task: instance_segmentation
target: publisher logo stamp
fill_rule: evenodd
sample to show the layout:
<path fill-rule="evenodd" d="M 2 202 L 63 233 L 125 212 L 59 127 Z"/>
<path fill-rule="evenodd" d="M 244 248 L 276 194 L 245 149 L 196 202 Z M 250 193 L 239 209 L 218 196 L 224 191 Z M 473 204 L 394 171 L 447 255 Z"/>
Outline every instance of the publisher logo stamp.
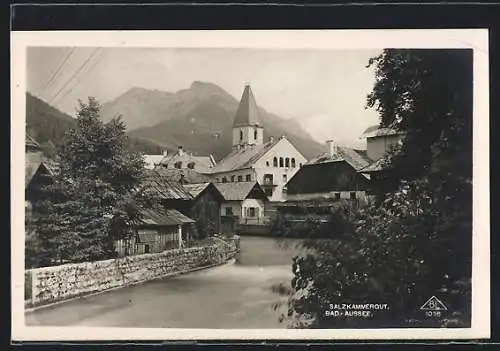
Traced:
<path fill-rule="evenodd" d="M 440 317 L 442 313 L 448 309 L 444 303 L 435 296 L 433 296 L 427 300 L 420 308 L 421 311 L 424 311 L 426 316 L 429 317 Z"/>

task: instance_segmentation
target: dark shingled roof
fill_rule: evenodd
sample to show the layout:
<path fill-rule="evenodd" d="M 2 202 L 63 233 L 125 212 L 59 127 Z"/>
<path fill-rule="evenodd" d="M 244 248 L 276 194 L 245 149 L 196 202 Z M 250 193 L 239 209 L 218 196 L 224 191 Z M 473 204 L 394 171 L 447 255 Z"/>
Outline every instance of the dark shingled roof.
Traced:
<path fill-rule="evenodd" d="M 257 191 L 263 195 L 263 198 L 266 198 L 266 196 L 259 184 L 256 182 L 233 182 L 229 183 L 214 183 L 215 186 L 223 196 L 226 201 L 241 201 L 247 198 L 252 190 L 256 188 Z"/>
<path fill-rule="evenodd" d="M 251 89 L 249 85 L 246 85 L 243 93 L 237 110 L 234 118 L 233 127 L 248 126 L 253 126 L 255 125 L 262 126 L 261 117 L 260 119 L 259 109 L 257 105 Z"/>
<path fill-rule="evenodd" d="M 188 184 L 207 183 L 211 181 L 210 177 L 191 169 L 186 169 L 166 168 L 162 166 L 155 167 L 155 169 L 159 174 L 174 182 L 180 182 L 182 180 Z"/>
<path fill-rule="evenodd" d="M 320 155 L 310 160 L 305 164 L 307 165 L 330 162 L 345 161 L 352 166 L 355 170 L 359 170 L 363 168 L 368 166 L 372 161 L 367 155 L 365 150 L 358 150 L 346 147 L 337 146 L 337 151 L 334 155 L 330 155 L 328 152 Z"/>
<path fill-rule="evenodd" d="M 282 139 L 275 139 L 277 140 L 269 141 L 260 145 L 256 145 L 250 146 L 243 148 L 235 149 L 222 160 L 213 168 L 212 167 L 211 173 L 219 173 L 231 171 L 241 169 L 249 168 L 257 161 L 268 151 L 278 143 Z"/>
<path fill-rule="evenodd" d="M 190 193 L 193 198 L 195 198 L 205 190 L 210 184 L 211 183 L 200 183 L 196 184 L 187 184 L 183 185 L 186 190 Z"/>
<path fill-rule="evenodd" d="M 147 170 L 145 178 L 142 182 L 141 187 L 144 190 L 152 191 L 156 192 L 159 198 L 163 200 L 191 200 L 192 197 L 182 185 L 178 182 L 173 181 L 167 177 L 164 176 L 156 170 Z"/>
<path fill-rule="evenodd" d="M 176 209 L 164 209 L 157 208 L 153 209 L 141 209 L 140 212 L 142 216 L 141 220 L 144 224 L 148 225 L 163 226 L 170 226 L 182 224 L 187 223 L 194 223 L 194 220 L 184 215 Z"/>

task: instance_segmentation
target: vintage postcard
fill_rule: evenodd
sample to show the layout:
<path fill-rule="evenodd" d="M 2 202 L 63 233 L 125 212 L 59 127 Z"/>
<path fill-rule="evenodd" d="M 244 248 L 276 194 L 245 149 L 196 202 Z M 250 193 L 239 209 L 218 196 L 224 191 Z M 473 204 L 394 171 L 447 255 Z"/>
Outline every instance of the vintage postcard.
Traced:
<path fill-rule="evenodd" d="M 12 32 L 12 159 L 12 339 L 18 341 L 119 340 L 269 340 L 480 339 L 490 337 L 488 30 L 484 29 L 428 30 L 185 31 Z"/>

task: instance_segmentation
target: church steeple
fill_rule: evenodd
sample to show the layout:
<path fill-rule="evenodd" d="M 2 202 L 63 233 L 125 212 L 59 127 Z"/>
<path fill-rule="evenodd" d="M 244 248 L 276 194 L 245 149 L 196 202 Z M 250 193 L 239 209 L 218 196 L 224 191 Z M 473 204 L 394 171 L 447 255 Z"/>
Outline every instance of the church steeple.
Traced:
<path fill-rule="evenodd" d="M 233 122 L 233 147 L 244 147 L 250 145 L 259 145 L 263 143 L 263 128 L 258 107 L 255 100 L 253 93 L 249 84 L 246 84 L 237 110 Z"/>

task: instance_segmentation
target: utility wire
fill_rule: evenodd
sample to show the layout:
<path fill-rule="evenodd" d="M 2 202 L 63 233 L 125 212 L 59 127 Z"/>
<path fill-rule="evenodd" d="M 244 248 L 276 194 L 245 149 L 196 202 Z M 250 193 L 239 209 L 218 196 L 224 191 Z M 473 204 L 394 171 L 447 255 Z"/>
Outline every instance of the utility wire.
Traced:
<path fill-rule="evenodd" d="M 46 93 L 48 88 L 53 84 L 55 80 L 59 73 L 73 53 L 74 53 L 75 49 L 74 47 L 71 47 L 65 54 L 61 62 L 58 67 L 53 73 L 49 80 L 46 83 L 42 89 L 42 95 Z"/>
<path fill-rule="evenodd" d="M 66 82 L 57 92 L 52 98 L 50 101 L 51 104 L 57 96 L 67 87 L 70 82 L 74 79 L 92 59 L 96 54 L 100 48 L 96 48 L 91 54 L 85 61 L 75 72 Z"/>
<path fill-rule="evenodd" d="M 84 78 L 84 77 L 92 72 L 95 68 L 103 59 L 105 55 L 104 52 L 97 60 L 96 59 L 88 71 L 87 69 L 86 75 L 83 75 L 77 80 L 75 84 L 56 100 L 55 104 L 57 104 L 74 90 L 81 82 Z"/>

